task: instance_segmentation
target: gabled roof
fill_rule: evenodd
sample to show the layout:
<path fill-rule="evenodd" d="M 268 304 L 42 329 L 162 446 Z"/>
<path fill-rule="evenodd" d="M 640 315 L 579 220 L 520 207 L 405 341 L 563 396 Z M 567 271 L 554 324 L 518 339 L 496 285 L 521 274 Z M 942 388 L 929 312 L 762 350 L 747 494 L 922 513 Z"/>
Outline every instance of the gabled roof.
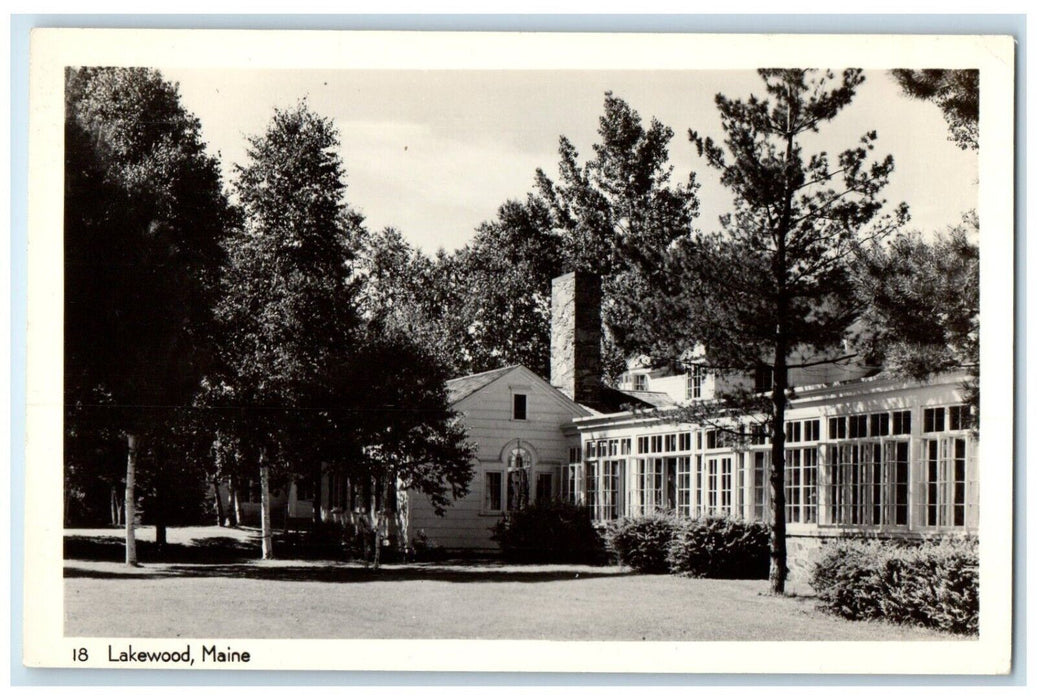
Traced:
<path fill-rule="evenodd" d="M 512 365 L 506 367 L 452 379 L 446 382 L 449 403 L 454 404 L 481 389 L 521 365 Z"/>
<path fill-rule="evenodd" d="M 521 364 L 517 364 L 498 369 L 451 379 L 446 382 L 448 397 L 451 405 L 455 405 L 465 399 L 507 375 L 521 376 L 523 382 L 541 387 L 543 394 L 573 412 L 574 416 L 585 416 L 594 414 L 593 410 L 574 402 L 562 392 L 531 370 Z"/>

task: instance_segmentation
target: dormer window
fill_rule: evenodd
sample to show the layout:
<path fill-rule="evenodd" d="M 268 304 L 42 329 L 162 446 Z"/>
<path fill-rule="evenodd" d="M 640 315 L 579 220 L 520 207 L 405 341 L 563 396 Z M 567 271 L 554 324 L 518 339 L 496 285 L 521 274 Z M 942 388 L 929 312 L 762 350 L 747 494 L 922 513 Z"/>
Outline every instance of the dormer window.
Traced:
<path fill-rule="evenodd" d="M 515 393 L 513 396 L 513 420 L 527 420 L 527 397 L 525 394 Z"/>
<path fill-rule="evenodd" d="M 635 374 L 634 377 L 634 391 L 647 391 L 647 375 L 643 374 Z"/>
<path fill-rule="evenodd" d="M 705 380 L 706 370 L 704 366 L 696 364 L 691 367 L 687 379 L 687 394 L 689 399 L 698 399 L 702 398 L 703 385 Z"/>

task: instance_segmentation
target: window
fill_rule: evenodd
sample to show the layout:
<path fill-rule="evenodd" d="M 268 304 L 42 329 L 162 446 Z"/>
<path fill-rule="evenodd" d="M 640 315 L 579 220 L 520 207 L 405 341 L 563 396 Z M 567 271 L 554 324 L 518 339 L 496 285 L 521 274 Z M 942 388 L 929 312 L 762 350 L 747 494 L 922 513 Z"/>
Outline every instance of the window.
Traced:
<path fill-rule="evenodd" d="M 828 437 L 830 440 L 841 439 L 845 439 L 847 436 L 847 421 L 846 417 L 834 417 L 829 419 L 829 430 Z"/>
<path fill-rule="evenodd" d="M 536 503 L 545 504 L 551 502 L 554 496 L 552 474 L 548 473 L 538 473 L 536 476 L 535 493 Z"/>
<path fill-rule="evenodd" d="M 517 447 L 512 450 L 508 460 L 507 481 L 507 506 L 509 511 L 523 509 L 529 505 L 530 497 L 530 472 L 533 465 L 530 454 L 523 447 Z"/>
<path fill-rule="evenodd" d="M 818 455 L 816 447 L 786 450 L 785 476 L 786 520 L 790 523 L 817 523 L 817 475 Z"/>
<path fill-rule="evenodd" d="M 698 399 L 702 398 L 703 392 L 703 388 L 706 372 L 705 367 L 701 365 L 693 365 L 689 372 L 687 379 L 687 395 L 689 399 Z"/>
<path fill-rule="evenodd" d="M 634 391 L 647 391 L 647 375 L 641 374 L 635 374 L 634 377 Z"/>
<path fill-rule="evenodd" d="M 484 491 L 484 511 L 498 511 L 502 510 L 502 472 L 499 471 L 485 472 Z"/>
<path fill-rule="evenodd" d="M 970 412 L 967 406 L 962 405 L 960 406 L 952 406 L 948 408 L 949 430 L 963 430 L 969 427 Z"/>
<path fill-rule="evenodd" d="M 903 410 L 901 411 L 894 411 L 892 415 L 892 435 L 906 435 L 911 433 L 911 410 Z"/>
<path fill-rule="evenodd" d="M 687 452 L 691 450 L 691 433 L 687 432 L 679 434 L 679 451 L 683 452 Z"/>
<path fill-rule="evenodd" d="M 639 459 L 637 465 L 636 499 L 638 510 L 642 515 L 649 515 L 660 509 L 674 509 L 677 497 L 677 469 L 678 459 L 673 457 L 663 458 L 657 458 Z"/>
<path fill-rule="evenodd" d="M 527 420 L 527 398 L 525 394 L 513 394 L 513 420 Z"/>
<path fill-rule="evenodd" d="M 856 415 L 849 417 L 849 439 L 867 437 L 868 433 L 868 415 Z"/>
<path fill-rule="evenodd" d="M 729 457 L 712 457 L 705 460 L 705 473 L 700 475 L 706 477 L 702 487 L 704 502 L 700 501 L 703 506 L 700 511 L 706 514 L 734 515 L 733 460 Z"/>
<path fill-rule="evenodd" d="M 923 411 L 923 432 L 927 433 L 934 432 L 943 432 L 945 428 L 945 409 L 941 407 L 939 408 L 925 408 Z"/>
<path fill-rule="evenodd" d="M 752 517 L 759 522 L 769 521 L 770 517 L 769 504 L 769 453 L 762 451 L 753 451 L 752 455 L 753 467 L 753 496 L 754 500 Z"/>
<path fill-rule="evenodd" d="M 769 437 L 767 433 L 767 429 L 765 425 L 755 423 L 750 426 L 750 445 L 764 445 L 769 443 Z"/>
<path fill-rule="evenodd" d="M 670 434 L 665 436 L 665 452 L 675 452 L 677 449 L 677 434 Z"/>
<path fill-rule="evenodd" d="M 631 454 L 631 438 L 625 438 L 620 440 L 620 453 L 625 456 Z"/>
<path fill-rule="evenodd" d="M 924 485 L 925 492 L 924 515 L 923 521 L 926 526 L 964 526 L 966 506 L 966 480 L 967 440 L 961 436 L 952 438 L 932 439 L 924 441 L 925 478 Z"/>
<path fill-rule="evenodd" d="M 691 462 L 690 458 L 685 456 L 677 459 L 676 467 L 677 483 L 677 511 L 679 516 L 690 517 L 693 515 L 692 508 L 692 497 L 693 493 L 692 484 L 692 479 Z"/>
<path fill-rule="evenodd" d="M 581 462 L 581 453 L 579 445 L 574 447 L 570 447 L 569 452 L 569 464 L 575 464 Z"/>
<path fill-rule="evenodd" d="M 705 474 L 703 468 L 703 458 L 698 454 L 695 458 L 695 494 L 696 514 L 700 515 L 705 513 L 704 496 L 706 486 L 705 481 Z"/>
<path fill-rule="evenodd" d="M 870 435 L 874 437 L 879 436 L 885 436 L 890 434 L 890 413 L 875 413 L 870 415 L 869 419 L 870 425 Z"/>
<path fill-rule="evenodd" d="M 562 468 L 561 493 L 561 498 L 562 502 L 575 505 L 578 501 L 579 497 L 578 487 L 579 481 L 579 473 L 580 465 L 578 463 L 568 465 Z"/>
<path fill-rule="evenodd" d="M 625 460 L 604 460 L 597 462 L 586 462 L 587 478 L 586 482 L 587 498 L 587 503 L 593 520 L 610 520 L 618 518 L 620 514 L 620 487 Z"/>
<path fill-rule="evenodd" d="M 829 448 L 829 519 L 832 524 L 876 526 L 903 526 L 907 524 L 908 462 L 909 442 L 901 441 L 870 441 L 837 445 Z"/>
<path fill-rule="evenodd" d="M 313 493 L 312 482 L 307 479 L 302 479 L 295 482 L 296 488 L 296 501 L 308 501 L 313 499 Z"/>
<path fill-rule="evenodd" d="M 796 421 L 794 422 L 786 422 L 785 435 L 786 442 L 797 443 L 802 441 L 802 421 Z"/>

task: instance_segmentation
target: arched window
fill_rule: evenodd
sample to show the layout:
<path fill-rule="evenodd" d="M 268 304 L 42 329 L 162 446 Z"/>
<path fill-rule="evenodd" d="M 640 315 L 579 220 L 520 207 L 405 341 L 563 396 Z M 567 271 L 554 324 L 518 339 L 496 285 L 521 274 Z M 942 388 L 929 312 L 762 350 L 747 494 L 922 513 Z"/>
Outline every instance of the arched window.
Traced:
<path fill-rule="evenodd" d="M 533 462 L 530 452 L 521 446 L 517 446 L 509 452 L 507 463 L 508 478 L 507 483 L 507 504 L 508 510 L 518 510 L 528 506 L 530 499 L 530 478 Z"/>

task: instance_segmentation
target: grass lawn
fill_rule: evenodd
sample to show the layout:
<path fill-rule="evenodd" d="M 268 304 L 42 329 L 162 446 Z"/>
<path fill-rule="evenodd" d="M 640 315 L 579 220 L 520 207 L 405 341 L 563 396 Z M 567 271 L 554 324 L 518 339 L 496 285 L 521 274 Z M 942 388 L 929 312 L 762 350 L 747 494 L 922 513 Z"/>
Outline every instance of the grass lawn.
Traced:
<path fill-rule="evenodd" d="M 147 563 L 154 529 L 141 528 L 142 566 L 133 570 L 117 562 L 121 540 L 117 530 L 66 531 L 65 592 L 65 635 L 91 637 L 514 639 L 575 640 L 925 640 L 957 638 L 927 630 L 845 620 L 816 611 L 811 597 L 771 597 L 765 581 L 723 581 L 633 574 L 619 567 L 555 566 L 512 566 L 489 563 L 453 563 L 388 565 L 377 571 L 342 562 L 293 560 L 258 562 L 253 532 L 215 528 L 178 528 L 169 530 L 170 554 L 163 563 Z M 219 555 L 190 556 L 209 549 Z"/>

